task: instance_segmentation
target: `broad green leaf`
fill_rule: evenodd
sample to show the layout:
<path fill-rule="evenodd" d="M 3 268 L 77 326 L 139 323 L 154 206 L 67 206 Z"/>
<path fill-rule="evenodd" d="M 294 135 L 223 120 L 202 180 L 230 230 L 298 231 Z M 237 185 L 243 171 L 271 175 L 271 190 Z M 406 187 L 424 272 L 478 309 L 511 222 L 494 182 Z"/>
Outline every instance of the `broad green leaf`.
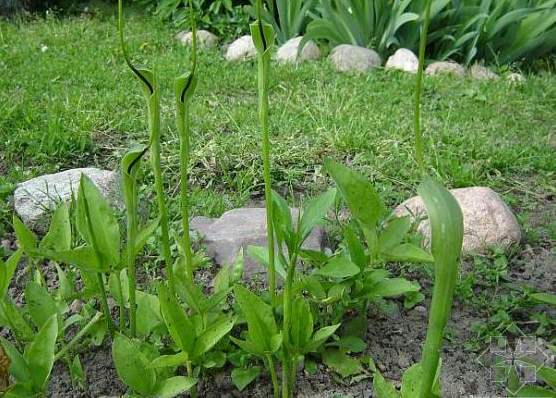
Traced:
<path fill-rule="evenodd" d="M 556 398 L 556 392 L 541 387 L 535 386 L 525 386 L 520 388 L 514 396 L 520 398 L 542 398 L 546 397 L 551 398 Z"/>
<path fill-rule="evenodd" d="M 18 382 L 11 386 L 7 392 L 3 396 L 3 398 L 35 398 L 40 396 L 42 392 L 35 391 L 30 383 L 24 383 Z"/>
<path fill-rule="evenodd" d="M 123 335 L 119 333 L 115 335 L 112 347 L 112 354 L 117 373 L 122 381 L 130 388 L 144 395 L 152 395 L 156 387 L 156 373 L 154 369 L 148 367 L 150 362 L 145 355 L 141 352 L 139 344 L 132 341 Z"/>
<path fill-rule="evenodd" d="M 184 393 L 188 391 L 198 382 L 197 378 L 188 377 L 184 376 L 175 376 L 165 380 L 158 386 L 154 395 L 158 398 L 172 398 L 176 396 Z"/>
<path fill-rule="evenodd" d="M 101 269 L 105 271 L 119 263 L 120 245 L 120 232 L 118 223 L 112 210 L 106 200 L 91 180 L 82 174 L 78 193 L 77 208 L 77 228 L 79 232 L 88 245 L 98 252 L 101 258 Z"/>
<path fill-rule="evenodd" d="M 351 261 L 354 263 L 362 270 L 368 265 L 367 257 L 365 253 L 365 249 L 359 238 L 351 226 L 349 226 L 344 229 L 344 241 L 348 250 L 350 257 Z"/>
<path fill-rule="evenodd" d="M 176 298 L 165 284 L 163 283 L 158 285 L 158 294 L 162 315 L 171 337 L 181 350 L 192 354 L 194 347 L 194 341 L 195 335 L 193 325 L 191 321 L 187 316 L 183 308 L 181 307 Z"/>
<path fill-rule="evenodd" d="M 373 380 L 373 387 L 377 398 L 402 398 L 402 395 L 397 391 L 392 383 L 386 381 L 382 375 L 378 372 L 375 372 Z"/>
<path fill-rule="evenodd" d="M 241 280 L 244 270 L 244 254 L 243 247 L 241 247 L 236 258 L 236 262 L 231 272 L 230 279 L 230 284 L 233 285 Z"/>
<path fill-rule="evenodd" d="M 339 328 L 340 324 L 335 325 L 327 326 L 320 329 L 316 331 L 311 339 L 310 344 L 306 347 L 305 352 L 312 352 L 316 350 L 332 336 L 336 331 Z"/>
<path fill-rule="evenodd" d="M 325 364 L 336 372 L 343 378 L 363 372 L 363 368 L 358 360 L 350 357 L 343 350 L 333 349 L 328 349 L 323 353 L 322 357 L 324 364 Z"/>
<path fill-rule="evenodd" d="M 34 339 L 26 348 L 23 357 L 27 364 L 31 375 L 32 383 L 36 391 L 44 391 L 54 363 L 54 359 L 57 335 L 58 335 L 58 325 L 57 316 L 54 315 L 40 328 Z"/>
<path fill-rule="evenodd" d="M 13 219 L 13 226 L 14 230 L 19 246 L 25 249 L 36 248 L 38 243 L 37 244 L 37 239 L 34 233 L 14 214 Z"/>
<path fill-rule="evenodd" d="M 394 262 L 405 262 L 428 263 L 434 262 L 434 259 L 432 255 L 426 251 L 412 244 L 408 243 L 404 243 L 393 247 L 388 248 L 386 251 L 381 251 L 380 255 L 384 260 Z"/>
<path fill-rule="evenodd" d="M 20 248 L 14 253 L 12 255 L 5 263 L 0 258 L 0 301 L 5 296 L 10 285 L 14 274 L 16 270 L 24 250 Z"/>
<path fill-rule="evenodd" d="M 243 391 L 248 385 L 260 376 L 261 370 L 262 369 L 258 366 L 247 368 L 234 368 L 231 373 L 231 377 L 232 381 L 239 391 Z"/>
<path fill-rule="evenodd" d="M 540 366 L 542 367 L 538 368 L 536 373 L 538 377 L 539 377 L 556 392 L 556 369 L 551 368 L 547 366 Z"/>
<path fill-rule="evenodd" d="M 23 313 L 22 309 L 15 305 L 13 301 L 9 297 L 5 296 L 3 300 L 4 305 L 0 305 L 0 322 L 2 325 L 7 327 L 12 325 L 16 330 L 12 330 L 21 340 L 28 341 L 33 340 L 34 332 Z M 8 318 L 12 321 L 10 323 L 6 322 Z"/>
<path fill-rule="evenodd" d="M 294 301 L 292 307 L 292 316 L 289 342 L 295 351 L 301 352 L 309 343 L 313 333 L 313 319 L 309 304 L 306 300 L 301 297 L 294 298 Z"/>
<path fill-rule="evenodd" d="M 44 287 L 31 280 L 25 288 L 25 297 L 28 311 L 33 321 L 38 328 L 40 328 L 54 315 L 58 316 L 59 321 L 61 322 L 61 316 L 56 301 Z"/>
<path fill-rule="evenodd" d="M 9 372 L 17 381 L 24 382 L 31 380 L 31 376 L 29 367 L 22 355 L 16 349 L 11 342 L 1 337 L 0 341 L 2 346 L 6 352 L 10 360 Z"/>
<path fill-rule="evenodd" d="M 379 220 L 384 210 L 384 206 L 371 184 L 365 179 L 345 166 L 328 159 L 324 161 L 325 168 L 337 184 L 345 199 L 352 216 L 370 228 L 374 228 Z"/>
<path fill-rule="evenodd" d="M 42 249 L 57 251 L 67 251 L 71 249 L 71 245 L 72 233 L 71 229 L 69 209 L 67 204 L 63 203 L 56 209 L 53 215 L 48 232 L 39 244 L 39 248 Z"/>
<path fill-rule="evenodd" d="M 137 335 L 146 337 L 158 326 L 164 322 L 161 313 L 159 300 L 157 296 L 137 290 L 136 293 L 137 317 Z"/>
<path fill-rule="evenodd" d="M 403 398 L 412 398 L 418 396 L 423 379 L 422 367 L 420 363 L 416 363 L 409 367 L 404 373 L 402 378 L 401 393 Z M 440 373 L 440 363 L 439 367 L 436 372 L 434 382 L 432 389 L 432 394 L 436 395 L 440 395 L 440 386 L 438 377 Z"/>
<path fill-rule="evenodd" d="M 274 352 L 271 341 L 273 336 L 277 335 L 278 330 L 272 309 L 269 305 L 262 301 L 258 296 L 239 285 L 235 285 L 234 290 L 235 298 L 242 310 L 248 323 L 248 331 L 249 341 L 261 356 L 268 352 Z"/>
<path fill-rule="evenodd" d="M 250 25 L 250 30 L 254 45 L 258 52 L 260 56 L 266 56 L 270 59 L 270 53 L 273 47 L 275 39 L 275 34 L 272 25 L 268 24 L 264 22 L 255 22 Z"/>
<path fill-rule="evenodd" d="M 301 236 L 302 241 L 308 237 L 314 227 L 322 223 L 328 212 L 334 203 L 336 193 L 336 189 L 331 189 L 326 192 L 311 200 L 304 207 L 299 227 L 299 231 Z"/>
<path fill-rule="evenodd" d="M 135 254 L 138 254 L 144 247 L 149 238 L 154 235 L 160 223 L 160 217 L 157 218 L 148 223 L 144 228 L 139 231 L 135 239 Z"/>
<path fill-rule="evenodd" d="M 220 319 L 211 325 L 199 335 L 195 342 L 193 353 L 191 358 L 193 359 L 203 355 L 214 347 L 222 338 L 228 334 L 235 324 L 236 319 L 232 317 L 228 317 L 222 315 Z"/>
<path fill-rule="evenodd" d="M 547 293 L 535 293 L 530 295 L 533 299 L 540 302 L 549 304 L 555 306 L 556 306 L 556 295 L 551 294 Z"/>
<path fill-rule="evenodd" d="M 403 278 L 392 278 L 383 280 L 372 286 L 367 294 L 377 297 L 393 297 L 398 296 L 404 293 L 410 292 L 414 292 L 419 291 L 419 286 Z"/>
<path fill-rule="evenodd" d="M 194 93 L 198 83 L 198 80 L 193 71 L 192 73 L 186 74 L 179 77 L 175 79 L 174 84 L 174 90 L 176 102 L 179 104 L 187 104 L 191 99 Z"/>
<path fill-rule="evenodd" d="M 88 246 L 82 246 L 72 250 L 63 252 L 57 252 L 49 250 L 41 251 L 41 254 L 45 257 L 56 262 L 75 266 L 81 270 L 96 273 L 102 270 L 101 265 L 98 263 L 96 255 L 92 247 Z"/>
<path fill-rule="evenodd" d="M 338 256 L 330 260 L 324 267 L 317 269 L 313 272 L 314 275 L 318 275 L 325 276 L 331 278 L 348 278 L 355 275 L 359 274 L 361 271 L 359 267 L 346 257 L 342 256 Z"/>
<path fill-rule="evenodd" d="M 176 354 L 170 355 L 163 355 L 154 359 L 148 366 L 151 368 L 167 367 L 171 367 L 184 366 L 189 359 L 189 354 L 185 352 L 181 352 Z"/>
<path fill-rule="evenodd" d="M 351 335 L 343 336 L 338 340 L 338 347 L 349 352 L 359 353 L 364 351 L 367 345 L 367 343 L 358 337 Z"/>
<path fill-rule="evenodd" d="M 221 268 L 220 270 L 214 278 L 213 283 L 214 290 L 215 292 L 219 292 L 229 288 L 230 286 L 230 268 L 228 264 L 224 264 Z"/>
<path fill-rule="evenodd" d="M 380 234 L 378 238 L 379 247 L 382 252 L 385 252 L 389 249 L 400 244 L 408 233 L 411 227 L 411 221 L 408 215 L 403 217 L 398 217 L 391 220 L 386 227 Z"/>
<path fill-rule="evenodd" d="M 320 301 L 326 299 L 326 293 L 324 289 L 316 276 L 301 275 L 301 279 L 303 284 L 304 289 L 311 295 L 313 299 Z"/>
<path fill-rule="evenodd" d="M 248 255 L 256 262 L 266 268 L 268 268 L 269 259 L 268 250 L 266 247 L 256 246 L 248 246 L 247 251 Z M 286 278 L 286 273 L 284 265 L 279 256 L 276 253 L 275 258 L 275 267 L 277 274 L 285 280 Z"/>

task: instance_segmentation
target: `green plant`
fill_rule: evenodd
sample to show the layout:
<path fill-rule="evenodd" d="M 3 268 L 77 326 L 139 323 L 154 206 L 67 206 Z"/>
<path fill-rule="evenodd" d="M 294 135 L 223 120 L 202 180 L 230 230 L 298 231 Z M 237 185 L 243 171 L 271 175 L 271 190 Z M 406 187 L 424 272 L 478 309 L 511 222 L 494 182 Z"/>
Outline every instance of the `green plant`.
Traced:
<path fill-rule="evenodd" d="M 309 19 L 309 15 L 313 10 L 317 0 L 295 0 L 291 1 L 285 0 L 267 0 L 265 3 L 267 7 L 261 12 L 261 16 L 266 23 L 271 24 L 275 32 L 278 43 L 283 44 L 288 40 L 303 34 Z M 255 18 L 259 16 L 257 9 L 256 0 L 251 0 L 251 5 L 245 7 L 248 13 Z"/>
<path fill-rule="evenodd" d="M 331 45 L 346 44 L 358 45 L 364 47 L 372 47 L 382 54 L 386 54 L 393 47 L 399 47 L 400 43 L 397 37 L 398 31 L 406 24 L 418 19 L 420 15 L 408 11 L 411 2 L 407 0 L 394 0 L 393 2 L 386 0 L 373 1 L 369 0 L 320 0 L 317 8 L 318 14 L 307 26 L 307 31 L 303 39 L 301 46 L 311 39 L 328 41 Z"/>

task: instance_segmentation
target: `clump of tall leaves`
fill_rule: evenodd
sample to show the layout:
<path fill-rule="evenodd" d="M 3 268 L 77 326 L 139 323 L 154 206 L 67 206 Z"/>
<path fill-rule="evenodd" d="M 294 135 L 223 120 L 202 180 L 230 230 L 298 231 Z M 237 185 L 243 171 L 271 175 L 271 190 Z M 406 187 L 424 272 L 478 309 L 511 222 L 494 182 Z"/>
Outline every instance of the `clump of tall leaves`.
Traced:
<path fill-rule="evenodd" d="M 418 72 L 416 77 L 414 118 L 415 126 L 415 143 L 416 161 L 423 176 L 418 191 L 425 205 L 431 227 L 431 250 L 434 261 L 435 278 L 427 333 L 420 362 L 409 368 L 404 374 L 400 393 L 377 372 L 373 384 L 378 398 L 426 398 L 439 396 L 438 376 L 440 369 L 440 356 L 446 325 L 450 316 L 453 296 L 457 278 L 463 239 L 463 218 L 460 206 L 452 194 L 437 181 L 426 173 L 421 133 L 420 105 L 421 97 L 424 59 L 432 0 L 428 0 L 424 18 L 420 44 Z"/>

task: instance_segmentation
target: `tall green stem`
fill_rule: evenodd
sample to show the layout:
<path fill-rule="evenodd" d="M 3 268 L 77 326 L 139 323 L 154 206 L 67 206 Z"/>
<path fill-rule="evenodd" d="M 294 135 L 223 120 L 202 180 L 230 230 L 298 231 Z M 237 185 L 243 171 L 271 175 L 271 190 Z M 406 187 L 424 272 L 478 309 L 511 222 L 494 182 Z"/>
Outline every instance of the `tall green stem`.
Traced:
<path fill-rule="evenodd" d="M 113 338 L 114 336 L 114 326 L 112 321 L 110 312 L 107 300 L 107 296 L 104 281 L 103 273 L 97 273 L 97 280 L 99 285 L 100 293 L 100 298 L 102 311 L 105 317 L 110 337 Z"/>
<path fill-rule="evenodd" d="M 297 253 L 293 253 L 290 259 L 288 266 L 284 288 L 283 299 L 283 313 L 284 311 L 282 331 L 284 342 L 284 360 L 282 366 L 282 398 L 289 398 L 293 392 L 291 389 L 291 385 L 292 373 L 295 374 L 296 370 L 292 368 L 293 364 L 293 358 L 291 358 L 291 354 L 288 350 L 291 326 L 293 299 L 293 286 L 297 257 Z"/>
<path fill-rule="evenodd" d="M 127 254 L 126 258 L 127 262 L 129 301 L 130 306 L 129 310 L 130 336 L 133 338 L 136 334 L 136 299 L 135 286 L 136 282 L 135 257 L 135 244 L 137 225 L 136 218 L 136 203 L 135 180 L 133 184 L 131 196 L 128 201 L 130 202 L 127 211 L 127 229 L 126 233 L 127 237 Z M 121 286 L 121 281 L 118 273 L 117 277 L 120 288 Z"/>
<path fill-rule="evenodd" d="M 262 19 L 262 7 L 261 0 L 257 0 L 258 27 L 263 45 L 262 50 L 258 54 L 258 82 L 259 104 L 259 114 L 262 137 L 262 150 L 264 177 L 266 217 L 267 225 L 267 233 L 269 260 L 269 285 L 271 304 L 276 296 L 275 275 L 275 248 L 273 222 L 273 210 L 270 165 L 269 117 L 268 113 L 269 103 L 269 87 L 270 57 L 267 53 L 269 46 L 265 38 Z"/>
<path fill-rule="evenodd" d="M 62 348 L 54 357 L 54 363 L 61 358 L 81 340 L 89 331 L 100 319 L 102 315 L 101 313 L 97 312 L 93 318 L 89 321 L 85 327 L 78 332 L 69 343 Z"/>
<path fill-rule="evenodd" d="M 273 387 L 273 394 L 274 398 L 279 398 L 280 396 L 280 386 L 278 380 L 276 371 L 274 361 L 271 354 L 267 354 L 267 363 L 270 374 Z"/>
<path fill-rule="evenodd" d="M 420 110 L 422 90 L 423 74 L 425 53 L 430 16 L 432 0 L 427 0 L 426 6 L 425 17 L 423 24 L 420 42 L 418 67 L 415 87 L 414 106 L 414 119 L 415 141 L 415 154 L 417 163 L 421 173 L 424 174 L 426 171 L 423 152 L 423 147 L 421 125 L 421 115 Z"/>
<path fill-rule="evenodd" d="M 188 78 L 184 81 L 177 79 L 177 85 L 180 85 L 177 91 L 177 126 L 180 139 L 180 161 L 181 193 L 181 199 L 180 206 L 184 233 L 183 243 L 186 259 L 186 269 L 188 281 L 193 282 L 193 266 L 191 244 L 189 228 L 189 211 L 188 188 L 188 168 L 190 156 L 190 98 L 194 89 L 195 83 L 196 56 L 197 48 L 196 25 L 193 8 L 192 0 L 189 0 L 190 19 L 192 34 L 192 50 L 191 69 Z"/>
<path fill-rule="evenodd" d="M 123 297 L 123 291 L 121 283 L 122 283 L 121 279 L 120 274 L 117 270 L 114 274 L 114 275 L 116 279 L 119 309 L 119 328 L 120 332 L 123 332 L 125 328 L 125 305 Z M 130 311 L 131 313 L 131 309 L 130 307 Z"/>

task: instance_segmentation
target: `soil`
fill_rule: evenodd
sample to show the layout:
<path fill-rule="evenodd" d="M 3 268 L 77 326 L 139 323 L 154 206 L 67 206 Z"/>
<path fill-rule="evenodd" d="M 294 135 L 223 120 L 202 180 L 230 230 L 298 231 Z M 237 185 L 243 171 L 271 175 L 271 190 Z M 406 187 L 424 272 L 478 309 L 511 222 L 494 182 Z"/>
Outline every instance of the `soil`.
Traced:
<path fill-rule="evenodd" d="M 472 324 L 485 318 L 477 310 L 464 304 L 456 297 L 449 326 L 450 336 L 445 343 L 442 355 L 443 359 L 441 382 L 444 398 L 485 397 L 507 397 L 503 385 L 492 381 L 490 369 L 480 364 L 477 360 L 484 346 L 476 350 L 469 350 L 465 344 L 473 335 Z M 386 378 L 399 385 L 403 371 L 419 360 L 428 322 L 428 299 L 414 308 L 407 310 L 400 303 L 398 312 L 390 315 L 382 314 L 371 308 L 368 313 L 367 354 L 371 355 Z M 80 358 L 86 375 L 86 392 L 73 388 L 65 363 L 57 363 L 53 369 L 48 398 L 98 398 L 102 396 L 119 396 L 125 389 L 115 373 L 108 342 L 98 347 L 92 347 L 83 351 Z M 526 244 L 523 249 L 512 258 L 508 268 L 510 281 L 531 286 L 541 291 L 554 292 L 556 284 L 556 242 L 543 232 L 534 247 Z M 325 398 L 342 397 L 365 398 L 374 397 L 371 377 L 355 382 L 342 382 L 326 367 L 319 365 L 318 372 L 312 376 L 302 370 L 299 375 L 297 398 Z M 263 398 L 272 396 L 270 379 L 264 375 L 241 393 L 232 384 L 228 370 L 203 377 L 198 387 L 198 396 L 206 398 Z M 556 215 L 556 205 L 552 200 L 540 206 L 538 219 L 532 218 L 529 222 L 533 227 L 536 222 L 553 220 Z M 24 284 L 19 278 L 11 291 L 17 297 Z M 420 281 L 426 292 L 430 292 L 430 282 L 423 280 L 421 273 Z M 462 268 L 467 270 L 473 265 L 467 261 Z"/>

